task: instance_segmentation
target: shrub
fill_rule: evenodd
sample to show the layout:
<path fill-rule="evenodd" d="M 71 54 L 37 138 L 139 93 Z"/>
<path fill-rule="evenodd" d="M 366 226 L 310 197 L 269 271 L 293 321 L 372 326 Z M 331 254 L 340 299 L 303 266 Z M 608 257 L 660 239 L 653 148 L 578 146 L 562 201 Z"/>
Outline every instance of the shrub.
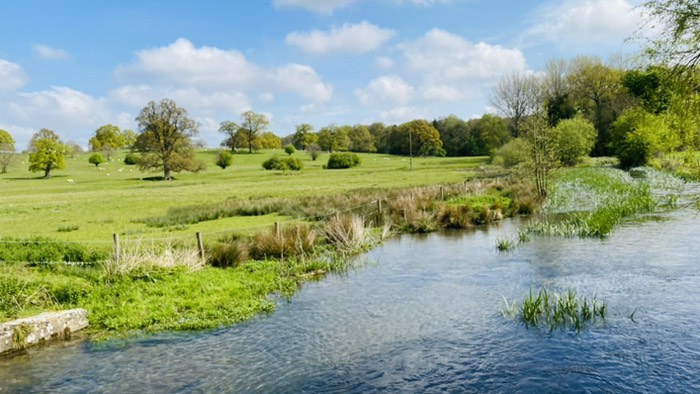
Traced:
<path fill-rule="evenodd" d="M 95 166 L 99 166 L 99 164 L 101 164 L 105 162 L 105 158 L 99 153 L 94 153 L 89 157 L 88 161 L 90 164 L 94 164 Z"/>
<path fill-rule="evenodd" d="M 139 163 L 139 156 L 133 153 L 129 153 L 125 156 L 124 160 L 124 164 L 129 165 L 135 165 Z"/>
<path fill-rule="evenodd" d="M 321 147 L 317 144 L 315 143 L 310 143 L 307 147 L 306 149 L 307 155 L 308 153 L 314 162 L 321 154 Z"/>
<path fill-rule="evenodd" d="M 285 158 L 280 158 L 275 156 L 269 159 L 262 163 L 262 167 L 267 170 L 282 170 L 280 171 L 293 170 L 298 171 L 303 168 L 303 164 L 300 159 L 291 157 Z"/>
<path fill-rule="evenodd" d="M 287 144 L 284 148 L 285 153 L 286 153 L 291 156 L 292 154 L 296 152 L 296 148 L 291 144 Z"/>
<path fill-rule="evenodd" d="M 233 154 L 228 151 L 222 150 L 218 152 L 215 164 L 221 168 L 224 169 L 232 165 L 233 161 Z"/>
<path fill-rule="evenodd" d="M 611 147 L 619 159 L 621 168 L 628 168 L 646 165 L 653 156 L 661 151 L 661 145 L 660 141 L 664 136 L 668 134 L 668 127 L 660 116 L 650 114 L 639 108 L 634 108 L 627 111 L 615 121 L 613 125 L 611 139 Z"/>
<path fill-rule="evenodd" d="M 595 143 L 597 133 L 593 124 L 589 121 L 581 116 L 575 118 L 563 120 L 553 129 L 555 142 L 557 147 L 557 157 L 564 165 L 572 165 L 576 164 L 580 161 L 581 157 L 589 155 Z"/>
<path fill-rule="evenodd" d="M 530 152 L 529 151 L 529 144 L 522 139 L 517 138 L 510 141 L 501 147 L 493 151 L 491 161 L 492 159 L 493 164 L 502 165 L 505 167 L 513 167 L 528 160 Z"/>
<path fill-rule="evenodd" d="M 327 165 L 326 164 L 325 168 L 330 169 L 343 169 L 350 168 L 356 166 L 360 164 L 360 159 L 358 155 L 353 153 L 334 153 L 330 155 Z"/>
<path fill-rule="evenodd" d="M 309 255 L 314 253 L 317 237 L 317 233 L 307 224 L 297 224 L 284 227 L 278 231 L 274 228 L 257 234 L 253 237 L 253 241 L 250 252 L 251 256 L 255 259 L 276 258 L 292 257 L 302 255 Z"/>
<path fill-rule="evenodd" d="M 208 261 L 212 266 L 222 268 L 231 267 L 235 267 L 249 259 L 249 242 L 246 240 L 238 236 L 235 236 L 225 239 L 211 247 L 207 248 L 208 252 Z"/>

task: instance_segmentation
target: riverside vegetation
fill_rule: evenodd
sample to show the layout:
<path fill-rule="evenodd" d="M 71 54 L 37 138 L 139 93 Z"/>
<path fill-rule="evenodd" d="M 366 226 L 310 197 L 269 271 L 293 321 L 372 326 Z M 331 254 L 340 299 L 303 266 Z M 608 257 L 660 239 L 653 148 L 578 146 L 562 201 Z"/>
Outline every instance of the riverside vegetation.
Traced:
<path fill-rule="evenodd" d="M 404 157 L 373 154 L 361 154 L 362 166 L 344 170 L 322 170 L 323 163 L 293 152 L 292 156 L 304 162 L 304 171 L 264 171 L 260 164 L 270 157 L 266 154 L 235 155 L 233 166 L 195 175 L 181 174 L 174 183 L 151 182 L 130 170 L 120 156 L 98 168 L 79 155 L 69 161 L 66 173 L 45 181 L 17 172 L 1 176 L 4 190 L 2 201 L 0 256 L 0 319 L 8 319 L 48 310 L 81 307 L 88 309 L 92 330 L 107 336 L 145 331 L 213 328 L 242 321 L 275 308 L 274 293 L 287 298 L 304 282 L 324 274 L 349 269 L 351 256 L 381 241 L 391 231 L 423 232 L 446 228 L 462 228 L 497 220 L 514 214 L 532 212 L 539 203 L 531 184 L 484 166 L 484 158 L 415 158 L 411 172 Z M 111 233 L 120 234 L 122 247 L 118 260 L 112 258 Z M 200 258 L 193 233 L 204 233 L 206 257 Z M 199 152 L 201 157 L 213 159 L 217 152 Z"/>

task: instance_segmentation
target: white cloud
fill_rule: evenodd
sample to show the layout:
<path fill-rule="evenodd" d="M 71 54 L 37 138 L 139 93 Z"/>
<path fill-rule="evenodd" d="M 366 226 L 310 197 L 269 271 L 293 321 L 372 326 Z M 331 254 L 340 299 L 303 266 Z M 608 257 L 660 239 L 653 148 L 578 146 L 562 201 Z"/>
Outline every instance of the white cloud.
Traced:
<path fill-rule="evenodd" d="M 61 60 L 68 59 L 70 56 L 68 52 L 62 49 L 54 48 L 41 44 L 33 45 L 33 49 L 36 55 L 42 58 L 52 60 Z"/>
<path fill-rule="evenodd" d="M 419 119 L 427 119 L 428 117 L 423 111 L 423 110 L 415 107 L 403 106 L 398 107 L 385 111 L 381 112 L 380 116 L 381 116 L 382 121 L 391 124 L 391 123 L 398 124 L 404 123 L 412 120 Z"/>
<path fill-rule="evenodd" d="M 131 79 L 142 77 L 147 81 L 165 83 L 173 83 L 186 86 L 196 86 L 209 88 L 238 87 L 249 82 L 261 74 L 259 68 L 248 61 L 242 53 L 234 50 L 227 51 L 212 47 L 206 47 L 196 48 L 193 43 L 186 39 L 180 38 L 168 46 L 137 51 L 137 62 L 131 65 L 120 67 L 117 71 L 117 75 Z"/>
<path fill-rule="evenodd" d="M 379 77 L 370 82 L 366 88 L 362 89 L 357 89 L 355 93 L 359 100 L 365 105 L 369 105 L 388 102 L 404 104 L 410 101 L 413 95 L 413 87 L 408 84 L 398 76 L 392 75 Z"/>
<path fill-rule="evenodd" d="M 340 27 L 333 26 L 330 31 L 313 30 L 307 33 L 297 32 L 290 33 L 286 36 L 285 41 L 288 45 L 293 45 L 298 47 L 307 53 L 316 54 L 341 53 L 348 53 L 359 54 L 369 52 L 375 50 L 395 35 L 394 31 L 381 28 L 366 21 L 355 24 L 344 24 Z"/>
<path fill-rule="evenodd" d="M 425 100 L 451 102 L 458 101 L 464 98 L 464 94 L 459 90 L 452 86 L 440 85 L 438 86 L 429 86 L 423 89 L 422 95 Z"/>
<path fill-rule="evenodd" d="M 20 65 L 0 59 L 0 92 L 8 92 L 15 91 L 23 87 L 28 81 L 28 77 Z"/>
<path fill-rule="evenodd" d="M 378 68 L 385 70 L 391 69 L 394 65 L 394 64 L 393 60 L 389 57 L 385 56 L 380 56 L 375 59 L 375 63 Z"/>
<path fill-rule="evenodd" d="M 405 58 L 407 67 L 423 75 L 426 85 L 440 85 L 460 82 L 493 80 L 506 73 L 515 70 L 526 70 L 526 58 L 519 49 L 510 49 L 495 45 L 483 43 L 473 43 L 460 36 L 438 29 L 432 29 L 421 39 L 411 42 L 400 44 L 399 48 Z"/>
<path fill-rule="evenodd" d="M 311 66 L 296 64 L 290 64 L 273 70 L 271 74 L 277 88 L 286 91 L 296 92 L 301 96 L 307 99 L 318 102 L 324 102 L 332 99 L 333 89 L 331 85 L 323 83 L 321 79 Z"/>
<path fill-rule="evenodd" d="M 282 7 L 296 7 L 308 10 L 309 11 L 327 14 L 332 14 L 335 10 L 343 8 L 357 1 L 358 0 L 274 0 L 274 6 L 279 8 Z"/>
<path fill-rule="evenodd" d="M 200 113 L 207 113 L 226 112 L 241 113 L 251 109 L 251 107 L 246 96 L 242 93 L 236 92 L 231 93 L 218 91 L 214 92 L 202 92 L 194 87 L 186 88 L 170 88 L 154 87 L 147 85 L 129 85 L 118 88 L 112 91 L 109 96 L 110 100 L 116 103 L 130 107 L 135 110 L 139 110 L 145 106 L 148 101 L 159 101 L 164 98 L 168 98 L 173 100 L 180 106 L 186 108 L 190 111 Z"/>
<path fill-rule="evenodd" d="M 522 41 L 526 42 L 535 39 L 567 45 L 604 45 L 611 44 L 618 45 L 638 29 L 641 18 L 640 10 L 627 0 L 569 0 L 562 2 L 553 2 L 539 9 L 535 15 L 536 23 L 527 31 Z"/>

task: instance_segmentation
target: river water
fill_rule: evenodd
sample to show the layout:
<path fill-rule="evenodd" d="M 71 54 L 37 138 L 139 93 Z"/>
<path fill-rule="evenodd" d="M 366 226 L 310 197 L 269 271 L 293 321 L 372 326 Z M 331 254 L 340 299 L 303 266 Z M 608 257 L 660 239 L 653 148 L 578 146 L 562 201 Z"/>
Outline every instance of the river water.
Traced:
<path fill-rule="evenodd" d="M 307 285 L 288 303 L 282 300 L 274 313 L 234 327 L 199 333 L 153 335 L 145 338 L 100 343 L 76 341 L 29 351 L 22 355 L 0 360 L 0 393 L 29 392 L 84 393 L 166 392 L 170 393 L 211 392 L 311 393 L 326 392 L 533 392 L 700 392 L 700 219 L 695 211 L 681 210 L 665 214 L 665 219 L 624 225 L 605 240 L 549 238 L 536 237 L 510 253 L 498 253 L 494 245 L 497 239 L 514 235 L 521 221 L 510 219 L 497 226 L 472 231 L 396 237 L 367 255 L 368 262 L 344 275 L 334 275 Z M 543 286 L 561 290 L 573 287 L 580 294 L 606 301 L 610 312 L 604 321 L 593 323 L 581 331 L 528 328 L 516 320 L 505 319 L 499 311 L 504 298 L 520 301 L 528 291 Z"/>

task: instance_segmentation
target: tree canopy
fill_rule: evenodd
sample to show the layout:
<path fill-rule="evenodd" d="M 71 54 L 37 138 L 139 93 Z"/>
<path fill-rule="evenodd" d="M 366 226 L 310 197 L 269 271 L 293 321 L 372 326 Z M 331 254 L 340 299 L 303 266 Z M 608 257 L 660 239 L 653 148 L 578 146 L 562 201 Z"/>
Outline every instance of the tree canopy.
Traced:
<path fill-rule="evenodd" d="M 95 131 L 95 135 L 89 140 L 90 149 L 93 151 L 121 149 L 126 146 L 126 139 L 119 127 L 111 124 L 107 124 L 100 127 Z"/>
<path fill-rule="evenodd" d="M 7 168 L 14 162 L 16 157 L 15 150 L 15 141 L 11 134 L 8 131 L 0 129 L 0 173 L 7 173 Z"/>
<path fill-rule="evenodd" d="M 44 178 L 50 178 L 52 170 L 65 168 L 65 156 L 68 151 L 68 147 L 61 141 L 59 137 L 54 131 L 44 128 L 32 136 L 29 147 L 29 170 L 33 172 L 44 171 Z"/>
<path fill-rule="evenodd" d="M 192 139 L 198 132 L 198 124 L 189 118 L 186 110 L 178 106 L 173 100 L 163 99 L 158 103 L 152 101 L 147 104 L 136 119 L 139 125 L 140 132 L 132 148 L 135 152 L 140 152 L 141 156 L 138 165 L 143 170 L 163 169 L 165 180 L 171 180 L 171 172 L 188 171 L 196 171 L 201 170 L 203 165 L 195 160 L 195 154 Z"/>
<path fill-rule="evenodd" d="M 250 153 L 253 152 L 255 140 L 261 134 L 266 131 L 269 126 L 269 121 L 265 115 L 256 113 L 252 111 L 246 111 L 241 116 L 242 121 L 239 129 L 242 130 L 245 141 Z"/>

